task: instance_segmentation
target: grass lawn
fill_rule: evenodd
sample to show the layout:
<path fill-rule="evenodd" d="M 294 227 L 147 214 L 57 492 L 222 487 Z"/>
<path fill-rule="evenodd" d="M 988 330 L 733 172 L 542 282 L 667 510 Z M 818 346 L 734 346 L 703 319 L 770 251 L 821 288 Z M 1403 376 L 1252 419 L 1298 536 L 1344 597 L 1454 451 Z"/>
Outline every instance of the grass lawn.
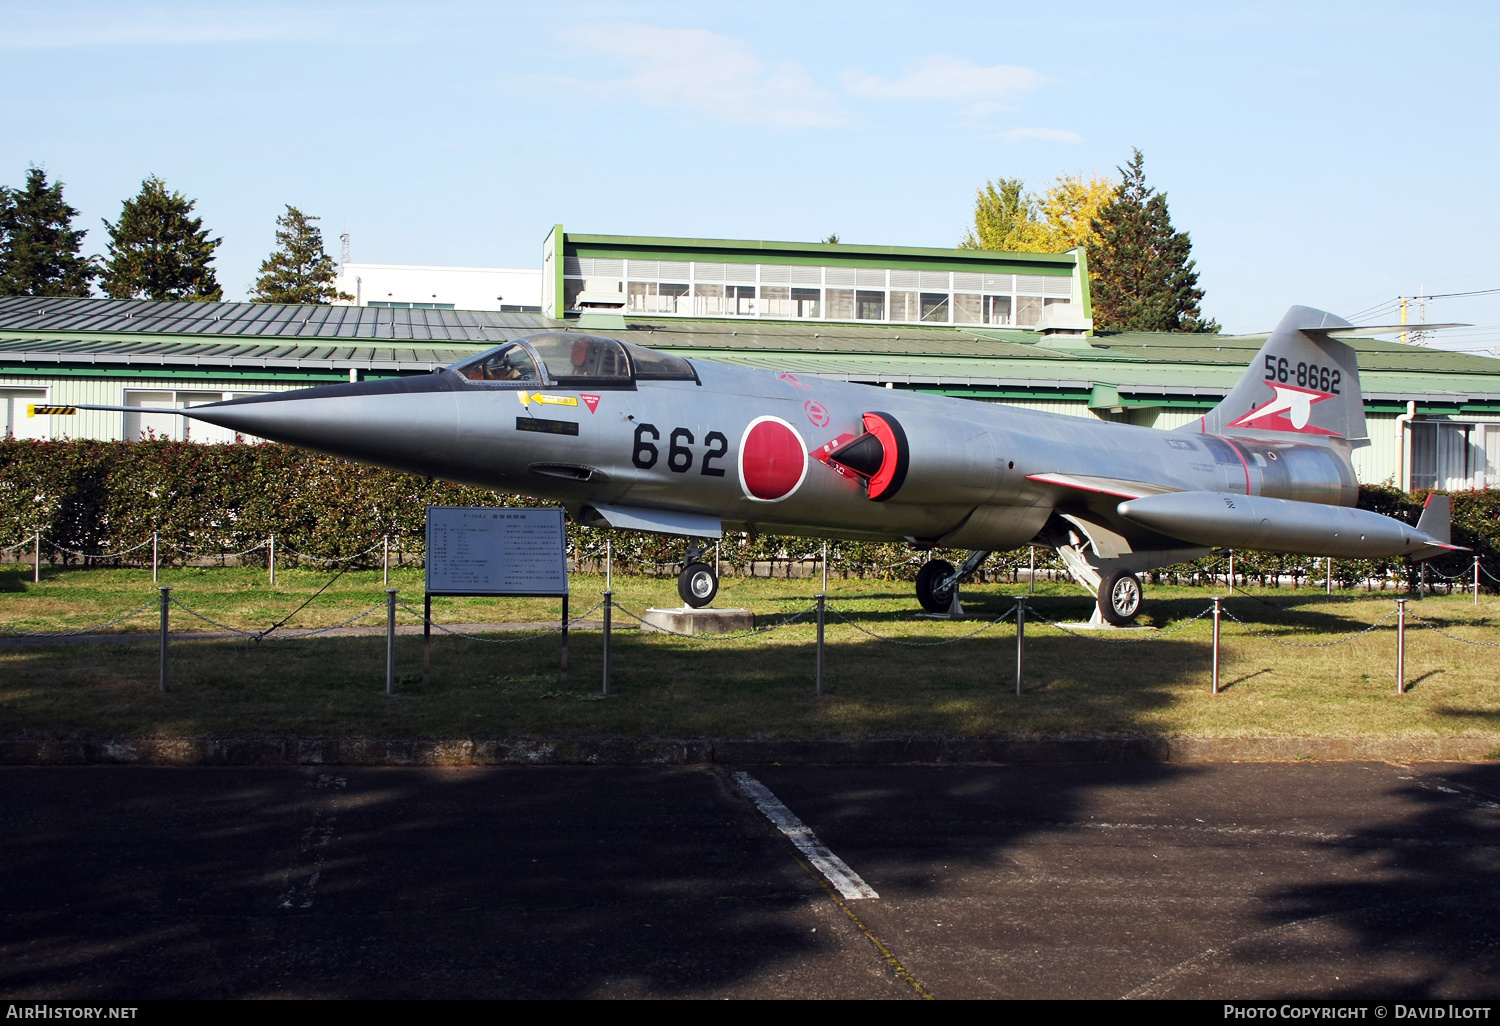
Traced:
<path fill-rule="evenodd" d="M 1067 635 L 1032 618 L 1027 623 L 1026 694 L 1014 695 L 1015 631 L 1012 622 L 942 647 L 908 647 L 877 640 L 830 616 L 826 695 L 813 695 L 815 632 L 810 620 L 745 640 L 715 641 L 640 634 L 619 614 L 613 648 L 614 696 L 598 696 L 601 640 L 598 631 L 573 631 L 570 680 L 558 683 L 558 637 L 493 644 L 435 635 L 431 685 L 420 686 L 420 638 L 397 638 L 399 697 L 385 697 L 383 636 L 261 642 L 179 641 L 171 649 L 172 692 L 158 692 L 154 609 L 119 627 L 146 633 L 140 642 L 0 646 L 0 735 L 53 737 L 162 735 L 784 737 L 967 736 L 1500 736 L 1500 649 L 1459 644 L 1423 628 L 1408 631 L 1408 694 L 1395 694 L 1395 620 L 1351 642 L 1320 648 L 1292 648 L 1256 636 L 1225 618 L 1222 694 L 1208 694 L 1211 628 L 1207 617 L 1182 625 L 1209 605 L 1206 589 L 1149 587 L 1145 622 L 1173 632 L 1138 643 L 1108 643 Z M 32 631 L 65 629 L 103 622 L 157 597 L 148 570 L 49 570 L 33 585 L 30 566 L 0 565 L 0 626 Z M 182 603 L 225 623 L 257 630 L 280 620 L 317 592 L 331 576 L 311 571 L 280 571 L 275 589 L 253 568 L 164 570 L 162 580 Z M 829 604 L 873 632 L 916 643 L 958 638 L 1008 609 L 1021 585 L 974 586 L 962 593 L 970 621 L 946 622 L 918 618 L 909 584 L 831 579 Z M 1286 641 L 1313 643 L 1349 635 L 1393 610 L 1393 596 L 1350 591 L 1327 599 L 1320 590 L 1258 589 L 1227 601 L 1233 614 Z M 1412 611 L 1462 637 L 1500 644 L 1500 598 L 1458 596 L 1411 602 Z M 726 579 L 717 605 L 748 605 L 766 623 L 810 606 L 818 581 Z M 385 599 L 379 573 L 345 574 L 290 621 L 291 629 L 335 624 Z M 433 618 L 444 623 L 554 620 L 557 600 L 436 599 Z M 616 601 L 637 613 L 647 605 L 679 605 L 673 579 L 615 578 Z M 1039 585 L 1033 609 L 1053 620 L 1086 620 L 1091 601 L 1074 587 Z M 600 578 L 573 576 L 573 614 L 581 614 L 599 598 Z M 404 600 L 421 607 L 421 570 L 399 570 L 391 578 Z M 173 629 L 212 629 L 174 609 Z"/>

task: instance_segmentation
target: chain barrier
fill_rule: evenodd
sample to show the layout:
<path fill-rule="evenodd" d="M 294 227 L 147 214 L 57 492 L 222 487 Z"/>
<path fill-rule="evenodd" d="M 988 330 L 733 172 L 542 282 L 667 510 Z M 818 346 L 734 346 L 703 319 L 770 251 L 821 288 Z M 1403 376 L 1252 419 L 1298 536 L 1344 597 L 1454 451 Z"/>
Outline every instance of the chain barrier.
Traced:
<path fill-rule="evenodd" d="M 8 552 L 25 547 L 27 547 L 33 544 L 33 539 L 29 538 L 22 541 L 6 547 L 0 548 L 0 553 Z"/>
<path fill-rule="evenodd" d="M 195 552 L 168 541 L 159 542 L 163 548 L 172 549 L 191 559 L 196 558 L 218 559 L 242 557 L 267 546 L 268 541 L 263 541 L 240 552 L 226 553 Z"/>
<path fill-rule="evenodd" d="M 748 637 L 778 629 L 796 622 L 817 609 L 814 605 L 776 623 L 736 634 L 708 635 L 687 634 L 653 624 L 649 625 L 653 631 L 696 640 L 716 642 L 741 640 Z M 644 625 L 646 621 L 619 603 L 614 603 L 612 608 Z"/>
<path fill-rule="evenodd" d="M 278 634 L 270 640 L 281 641 L 295 640 L 320 635 L 335 630 L 347 627 L 376 611 L 386 608 L 386 603 L 381 601 L 364 610 L 355 616 L 337 624 L 319 628 L 311 629 L 295 634 Z M 269 631 L 255 635 L 257 641 L 269 635 Z"/>
<path fill-rule="evenodd" d="M 445 634 L 485 643 L 506 644 L 519 643 L 560 633 L 563 629 L 562 625 L 537 633 L 516 637 L 502 638 L 484 637 L 452 629 L 434 621 L 430 625 Z M 592 613 L 603 607 L 602 601 L 567 622 L 567 626 L 571 628 L 582 622 Z M 416 617 L 419 623 L 426 619 L 422 610 L 417 609 L 402 601 L 397 600 L 397 606 Z"/>
<path fill-rule="evenodd" d="M 246 637 L 258 637 L 257 632 L 242 629 L 222 623 L 198 611 L 186 606 L 175 597 L 169 597 L 170 603 L 188 614 L 223 630 Z"/>
<path fill-rule="evenodd" d="M 1158 640 L 1182 630 L 1192 623 L 1212 612 L 1213 608 L 1211 604 L 1194 616 L 1166 630 L 1158 630 L 1151 634 L 1139 637 L 1111 637 L 1103 634 L 1087 633 L 1073 629 L 1059 622 L 1052 620 L 1028 607 L 1028 613 L 1040 621 L 1075 637 L 1102 643 L 1140 643 Z"/>
<path fill-rule="evenodd" d="M 1428 628 L 1443 636 L 1460 643 L 1480 647 L 1500 647 L 1500 643 L 1478 641 L 1469 639 L 1465 639 L 1450 633 L 1435 623 L 1423 619 L 1409 612 L 1409 617 L 1412 622 L 1422 627 Z"/>
<path fill-rule="evenodd" d="M 383 543 L 374 545 L 361 552 L 349 556 L 333 557 L 321 557 L 303 553 L 287 548 L 282 548 L 279 553 L 311 561 L 316 563 L 329 564 L 344 562 L 351 562 L 383 548 Z"/>
<path fill-rule="evenodd" d="M 1020 605 L 1014 604 L 1006 612 L 967 634 L 955 638 L 932 642 L 912 642 L 881 635 L 867 629 L 835 609 L 827 610 L 840 620 L 872 638 L 905 647 L 938 647 L 953 644 L 973 637 L 1009 618 Z"/>
<path fill-rule="evenodd" d="M 1315 643 L 1302 643 L 1287 641 L 1269 633 L 1262 631 L 1238 617 L 1224 605 L 1223 612 L 1233 620 L 1255 635 L 1285 647 L 1308 648 L 1308 649 L 1330 647 L 1351 641 L 1376 629 L 1396 614 L 1396 610 L 1392 610 L 1378 620 L 1366 627 L 1349 635 L 1331 641 Z"/>
<path fill-rule="evenodd" d="M 121 616 L 103 623 L 87 627 L 55 632 L 34 632 L 6 626 L 0 626 L 0 631 L 23 637 L 68 637 L 93 633 L 128 620 L 159 604 L 159 599 L 153 598 L 130 612 Z"/>
<path fill-rule="evenodd" d="M 45 544 L 55 550 L 85 559 L 102 559 L 125 555 L 151 545 L 151 538 L 144 541 L 132 547 L 117 552 L 91 553 L 67 548 L 54 542 L 44 539 Z"/>

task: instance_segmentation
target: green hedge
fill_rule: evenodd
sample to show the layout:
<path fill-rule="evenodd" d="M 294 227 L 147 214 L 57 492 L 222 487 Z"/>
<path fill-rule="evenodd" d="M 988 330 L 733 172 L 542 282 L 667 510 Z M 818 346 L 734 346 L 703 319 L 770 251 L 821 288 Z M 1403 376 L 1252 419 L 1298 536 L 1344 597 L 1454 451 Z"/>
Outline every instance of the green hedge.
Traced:
<path fill-rule="evenodd" d="M 427 505 L 536 505 L 535 500 L 383 470 L 274 444 L 210 445 L 164 441 L 114 442 L 41 442 L 0 439 L 0 546 L 22 541 L 39 529 L 50 544 L 88 554 L 117 552 L 160 532 L 163 561 L 181 562 L 182 552 L 235 553 L 255 546 L 274 533 L 287 562 L 296 562 L 292 552 L 325 559 L 350 557 L 388 538 L 401 560 L 421 559 L 424 545 L 424 510 Z M 676 574 L 684 551 L 681 540 L 634 533 L 588 529 L 569 523 L 570 555 L 586 563 L 602 561 L 606 537 L 612 540 L 616 565 L 623 573 Z M 784 573 L 804 557 L 816 557 L 822 544 L 814 540 L 763 535 L 727 537 L 720 551 L 726 573 Z M 830 571 L 837 575 L 909 580 L 929 553 L 917 553 L 907 545 L 830 541 Z M 1479 551 L 1487 571 L 1500 579 L 1500 490 L 1454 494 L 1454 540 Z M 1237 574 L 1269 580 L 1279 575 L 1320 581 L 1321 559 L 1246 552 L 1236 557 Z M 1360 506 L 1415 523 L 1426 495 L 1370 486 L 1361 490 Z M 1336 560 L 1335 575 L 1345 586 L 1406 575 L 1403 560 Z M 1009 580 L 1030 558 L 1025 548 L 991 557 L 983 576 Z M 1223 574 L 1222 560 L 1211 558 L 1152 574 L 1154 579 L 1185 582 L 1212 565 Z M 1467 574 L 1471 557 L 1461 554 L 1435 561 L 1432 566 L 1448 574 Z M 1038 568 L 1059 571 L 1062 565 L 1050 551 L 1037 552 Z M 91 562 L 139 562 L 139 553 Z M 76 563 L 80 558 L 53 549 L 48 557 Z M 376 566 L 379 551 L 361 561 Z M 264 561 L 264 548 L 246 559 Z M 939 553 L 955 561 L 962 553 Z"/>

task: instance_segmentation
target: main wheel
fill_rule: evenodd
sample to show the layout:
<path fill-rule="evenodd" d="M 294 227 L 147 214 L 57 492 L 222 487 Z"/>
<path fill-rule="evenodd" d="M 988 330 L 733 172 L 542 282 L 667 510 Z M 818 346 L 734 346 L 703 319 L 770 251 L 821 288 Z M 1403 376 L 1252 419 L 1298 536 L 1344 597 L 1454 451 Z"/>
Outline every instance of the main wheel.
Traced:
<path fill-rule="evenodd" d="M 954 567 L 945 560 L 935 559 L 927 562 L 920 568 L 916 580 L 916 592 L 919 603 L 927 612 L 938 613 L 947 612 L 951 606 L 952 598 L 957 584 L 942 589 L 940 584 L 954 573 Z"/>
<path fill-rule="evenodd" d="M 1143 594 L 1140 579 L 1128 571 L 1116 570 L 1105 576 L 1100 585 L 1098 595 L 1099 609 L 1105 621 L 1115 626 L 1125 626 L 1134 621 L 1142 606 Z"/>
<path fill-rule="evenodd" d="M 696 608 L 708 605 L 717 593 L 719 582 L 711 566 L 700 562 L 692 562 L 687 565 L 679 576 L 678 583 L 679 595 L 687 605 Z"/>

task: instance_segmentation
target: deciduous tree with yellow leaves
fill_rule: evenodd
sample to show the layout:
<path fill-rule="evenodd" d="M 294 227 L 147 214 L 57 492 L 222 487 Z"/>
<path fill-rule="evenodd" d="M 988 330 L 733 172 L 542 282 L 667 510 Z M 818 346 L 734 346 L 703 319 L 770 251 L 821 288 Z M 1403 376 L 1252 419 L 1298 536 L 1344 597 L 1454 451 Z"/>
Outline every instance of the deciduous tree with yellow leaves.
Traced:
<path fill-rule="evenodd" d="M 1115 193 L 1118 183 L 1107 175 L 1061 174 L 1043 194 L 1024 193 L 1024 183 L 1018 178 L 1001 178 L 978 189 L 975 204 L 974 225 L 959 244 L 961 248 L 1002 250 L 1021 252 L 1061 252 L 1075 247 L 1098 243 L 1092 227 L 1098 211 Z"/>

